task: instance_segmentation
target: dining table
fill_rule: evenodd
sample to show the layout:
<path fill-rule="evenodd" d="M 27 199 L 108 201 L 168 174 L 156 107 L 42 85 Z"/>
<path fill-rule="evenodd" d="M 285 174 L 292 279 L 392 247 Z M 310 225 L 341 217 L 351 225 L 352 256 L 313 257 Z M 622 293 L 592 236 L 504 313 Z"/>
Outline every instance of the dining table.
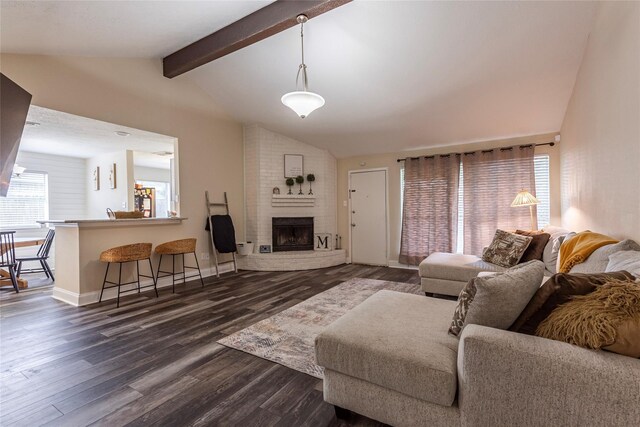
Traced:
<path fill-rule="evenodd" d="M 14 244 L 15 248 L 18 248 L 43 245 L 45 238 L 43 237 L 24 237 L 22 238 L 14 238 Z M 7 286 L 13 286 L 10 279 L 10 275 L 8 271 L 4 269 L 0 269 L 0 287 Z M 28 280 L 19 277 L 18 282 L 18 286 L 21 290 L 28 287 Z M 0 247 L 0 251 L 4 251 L 4 247 Z"/>

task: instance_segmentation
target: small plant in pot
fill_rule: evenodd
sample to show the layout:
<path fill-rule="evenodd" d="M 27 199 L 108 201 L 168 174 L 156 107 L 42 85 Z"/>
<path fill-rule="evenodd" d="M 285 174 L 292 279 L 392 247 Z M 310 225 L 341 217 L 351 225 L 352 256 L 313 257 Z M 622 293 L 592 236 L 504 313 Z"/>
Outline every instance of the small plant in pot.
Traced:
<path fill-rule="evenodd" d="M 302 189 L 302 185 L 304 181 L 304 177 L 300 175 L 299 175 L 295 178 L 295 182 L 299 184 L 300 188 L 298 195 L 303 195 Z"/>
<path fill-rule="evenodd" d="M 315 175 L 313 174 L 308 174 L 306 178 L 309 183 L 309 195 L 313 195 L 312 189 L 312 185 L 311 183 L 315 181 Z"/>
<path fill-rule="evenodd" d="M 292 195 L 293 194 L 291 189 L 294 184 L 295 183 L 293 178 L 287 178 L 285 182 L 286 182 L 286 184 L 289 188 L 288 195 Z"/>

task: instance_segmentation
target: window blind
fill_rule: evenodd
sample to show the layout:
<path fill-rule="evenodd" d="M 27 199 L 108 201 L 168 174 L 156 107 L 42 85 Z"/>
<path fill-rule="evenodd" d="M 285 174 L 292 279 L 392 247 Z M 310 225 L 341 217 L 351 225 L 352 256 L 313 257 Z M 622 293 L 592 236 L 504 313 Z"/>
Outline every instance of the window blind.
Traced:
<path fill-rule="evenodd" d="M 37 220 L 48 220 L 48 190 L 47 192 L 48 177 L 46 173 L 40 172 L 24 172 L 18 176 L 13 176 L 11 180 L 6 198 L 0 198 L 0 228 L 6 229 L 10 228 L 37 227 Z"/>
<path fill-rule="evenodd" d="M 540 202 L 537 206 L 537 218 L 538 228 L 542 228 L 550 223 L 550 190 L 549 167 L 549 155 L 535 155 L 534 160 L 535 186 L 535 196 Z"/>

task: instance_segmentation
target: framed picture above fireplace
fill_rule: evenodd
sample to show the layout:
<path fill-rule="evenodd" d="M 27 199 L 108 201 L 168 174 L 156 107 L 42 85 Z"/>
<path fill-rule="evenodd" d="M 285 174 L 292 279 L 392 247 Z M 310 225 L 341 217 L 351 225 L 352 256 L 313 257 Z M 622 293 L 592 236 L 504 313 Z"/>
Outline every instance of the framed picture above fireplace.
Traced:
<path fill-rule="evenodd" d="M 284 154 L 284 178 L 293 178 L 304 175 L 303 160 L 303 155 L 295 154 Z"/>

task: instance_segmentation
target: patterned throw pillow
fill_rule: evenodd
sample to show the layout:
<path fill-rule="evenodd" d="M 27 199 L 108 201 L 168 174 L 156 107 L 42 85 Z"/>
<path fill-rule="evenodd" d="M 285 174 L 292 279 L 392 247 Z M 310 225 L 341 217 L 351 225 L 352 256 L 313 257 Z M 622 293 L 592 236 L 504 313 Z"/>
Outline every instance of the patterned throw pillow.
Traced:
<path fill-rule="evenodd" d="M 457 337 L 463 329 L 466 316 L 470 306 L 475 296 L 477 290 L 474 282 L 479 278 L 472 278 L 465 286 L 459 295 L 457 306 L 454 313 L 451 326 L 448 332 Z"/>
<path fill-rule="evenodd" d="M 482 259 L 487 262 L 508 268 L 514 266 L 518 263 L 531 242 L 533 237 L 511 233 L 498 229 L 495 234 L 492 243 L 483 252 Z"/>

